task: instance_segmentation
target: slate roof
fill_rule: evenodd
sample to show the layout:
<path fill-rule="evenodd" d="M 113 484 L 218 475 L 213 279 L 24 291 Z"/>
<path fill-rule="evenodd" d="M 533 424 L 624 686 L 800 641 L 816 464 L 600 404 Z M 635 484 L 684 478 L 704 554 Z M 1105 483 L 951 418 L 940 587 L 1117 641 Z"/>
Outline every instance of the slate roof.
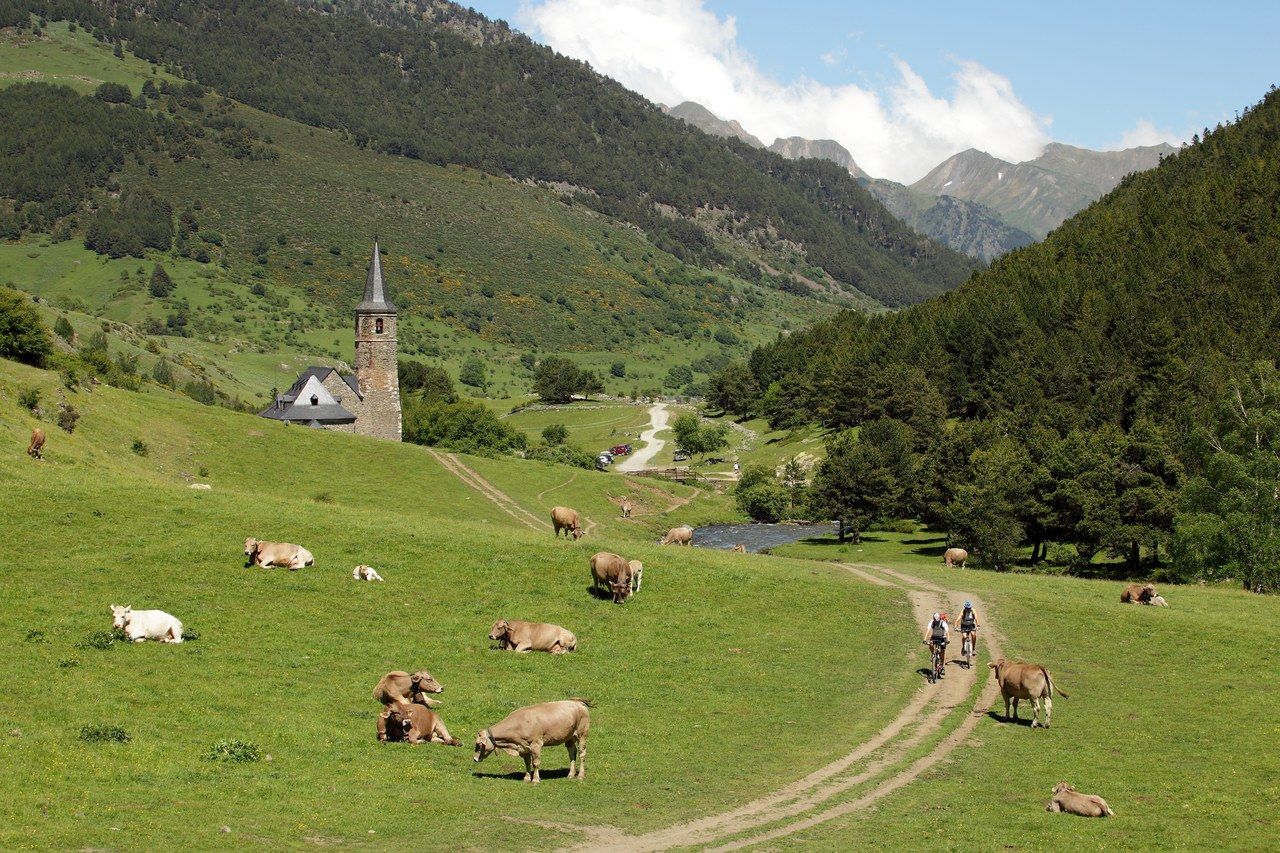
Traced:
<path fill-rule="evenodd" d="M 316 422 L 321 424 L 344 423 L 353 423 L 357 416 L 339 404 L 324 404 L 312 406 L 306 403 L 292 403 L 282 401 L 280 405 L 274 405 L 259 414 L 263 417 L 283 421 L 307 423 Z"/>
<path fill-rule="evenodd" d="M 290 388 L 281 395 L 285 401 L 291 403 L 295 401 L 298 394 L 308 381 L 313 376 L 323 383 L 330 373 L 336 373 L 335 368 L 320 366 L 312 366 L 304 370 Z M 358 377 L 352 374 L 346 375 L 339 374 L 339 378 L 356 394 L 358 398 L 363 399 L 358 386 Z"/>
<path fill-rule="evenodd" d="M 395 313 L 396 309 L 386 296 L 380 261 L 379 243 L 375 240 L 372 256 L 369 266 L 363 299 L 356 307 L 356 313 Z"/>

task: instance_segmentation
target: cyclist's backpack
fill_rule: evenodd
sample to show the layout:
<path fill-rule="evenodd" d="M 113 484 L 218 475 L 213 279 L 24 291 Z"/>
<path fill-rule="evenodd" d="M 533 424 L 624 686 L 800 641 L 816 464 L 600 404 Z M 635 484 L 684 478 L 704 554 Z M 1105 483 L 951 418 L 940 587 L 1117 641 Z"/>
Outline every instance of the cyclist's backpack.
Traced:
<path fill-rule="evenodd" d="M 935 641 L 944 639 L 946 634 L 943 627 L 945 623 L 940 620 L 933 620 L 930 625 L 931 629 L 931 639 L 935 640 Z"/>

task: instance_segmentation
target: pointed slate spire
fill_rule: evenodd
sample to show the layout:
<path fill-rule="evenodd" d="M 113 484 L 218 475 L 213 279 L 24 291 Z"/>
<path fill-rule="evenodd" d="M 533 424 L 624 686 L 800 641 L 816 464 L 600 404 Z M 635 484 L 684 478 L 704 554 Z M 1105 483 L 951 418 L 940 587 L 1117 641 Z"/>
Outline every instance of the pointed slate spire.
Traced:
<path fill-rule="evenodd" d="M 356 307 L 357 313 L 396 313 L 396 308 L 386 297 L 380 262 L 380 252 L 376 236 L 366 282 L 363 299 Z"/>

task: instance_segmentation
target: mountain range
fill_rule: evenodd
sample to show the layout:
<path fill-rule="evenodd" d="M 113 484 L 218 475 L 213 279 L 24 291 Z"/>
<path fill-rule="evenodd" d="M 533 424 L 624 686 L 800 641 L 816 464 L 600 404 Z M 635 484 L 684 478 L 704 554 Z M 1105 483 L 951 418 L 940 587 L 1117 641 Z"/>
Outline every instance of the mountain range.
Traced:
<path fill-rule="evenodd" d="M 1166 144 L 1113 151 L 1095 151 L 1053 142 L 1035 159 L 1014 165 L 972 148 L 952 156 L 910 186 L 870 176 L 858 166 L 850 152 L 834 140 L 776 139 L 768 148 L 789 159 L 814 158 L 835 162 L 861 181 L 887 209 L 918 232 L 966 254 L 986 261 L 1042 238 L 1076 212 L 1114 188 L 1126 174 L 1152 168 L 1177 149 Z M 738 122 L 721 119 L 700 104 L 686 102 L 665 111 L 712 135 L 732 136 L 756 147 L 765 147 Z"/>

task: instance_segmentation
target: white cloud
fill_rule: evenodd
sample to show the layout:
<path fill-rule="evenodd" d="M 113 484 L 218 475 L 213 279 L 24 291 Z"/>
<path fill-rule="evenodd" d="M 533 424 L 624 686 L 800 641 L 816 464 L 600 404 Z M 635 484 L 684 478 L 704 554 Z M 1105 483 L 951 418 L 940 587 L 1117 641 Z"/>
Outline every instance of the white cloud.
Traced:
<path fill-rule="evenodd" d="M 847 50 L 842 48 L 841 49 L 828 51 L 820 55 L 821 61 L 828 66 L 834 67 L 842 63 L 847 56 Z"/>
<path fill-rule="evenodd" d="M 523 28 L 558 51 L 583 60 L 651 100 L 669 105 L 693 99 L 723 118 L 739 120 L 747 130 L 767 142 L 776 137 L 798 136 L 835 139 L 849 149 L 860 166 L 872 175 L 910 183 L 949 156 L 972 146 L 1013 163 L 1036 157 L 1048 141 L 1048 117 L 1037 115 L 1018 99 L 1009 80 L 975 62 L 956 61 L 950 96 L 938 96 L 904 60 L 894 60 L 899 78 L 877 89 L 851 84 L 832 86 L 803 78 L 785 82 L 768 76 L 738 43 L 735 18 L 719 18 L 698 0 L 529 0 L 516 18 Z"/>
<path fill-rule="evenodd" d="M 1182 146 L 1187 140 L 1187 134 L 1180 134 L 1168 129 L 1158 128 L 1150 119 L 1140 119 L 1134 127 L 1124 133 L 1116 144 L 1107 147 L 1107 150 L 1118 150 L 1140 146 L 1150 146 L 1167 143 L 1176 147 Z"/>

